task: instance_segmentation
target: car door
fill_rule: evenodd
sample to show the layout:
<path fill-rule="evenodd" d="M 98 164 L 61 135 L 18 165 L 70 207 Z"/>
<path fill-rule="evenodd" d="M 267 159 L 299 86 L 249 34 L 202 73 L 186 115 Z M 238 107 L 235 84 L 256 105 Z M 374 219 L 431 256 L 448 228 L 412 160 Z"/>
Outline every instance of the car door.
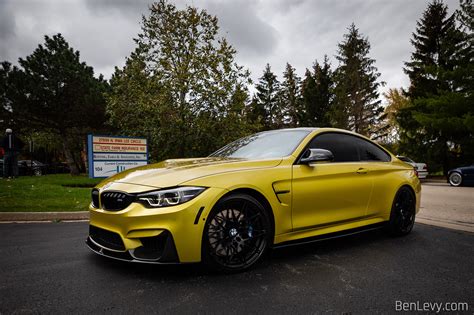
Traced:
<path fill-rule="evenodd" d="M 474 181 L 474 165 L 471 166 L 463 168 L 462 172 L 463 174 L 463 180 L 465 180 L 467 184 L 468 183 L 473 183 Z"/>
<path fill-rule="evenodd" d="M 391 157 L 389 153 L 388 153 L 378 146 L 362 138 L 356 138 L 354 143 L 358 148 L 360 160 L 364 163 L 368 171 L 366 176 L 373 181 L 373 188 L 371 197 L 365 215 L 367 217 L 376 217 L 391 210 L 391 205 L 394 195 L 387 195 L 387 192 L 394 192 L 393 186 L 394 182 L 390 179 L 392 173 L 398 171 L 398 168 L 394 168 L 390 163 Z"/>
<path fill-rule="evenodd" d="M 309 144 L 309 148 L 316 149 L 326 149 L 333 153 L 335 159 L 331 162 L 324 162 L 307 165 L 297 163 L 293 164 L 292 187 L 293 196 L 292 205 L 293 230 L 308 229 L 354 220 L 364 217 L 373 187 L 373 181 L 364 162 L 360 161 L 358 149 L 356 143 L 356 137 L 345 133 L 330 132 L 317 135 Z"/>

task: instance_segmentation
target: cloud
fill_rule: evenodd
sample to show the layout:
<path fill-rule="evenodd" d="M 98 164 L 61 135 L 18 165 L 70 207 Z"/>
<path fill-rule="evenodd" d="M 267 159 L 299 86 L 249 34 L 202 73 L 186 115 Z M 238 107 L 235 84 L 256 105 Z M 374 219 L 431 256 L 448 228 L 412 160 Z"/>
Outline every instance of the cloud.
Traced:
<path fill-rule="evenodd" d="M 234 1 L 210 2 L 205 7 L 211 14 L 216 15 L 219 19 L 221 31 L 238 50 L 243 58 L 255 59 L 272 53 L 276 45 L 278 33 L 277 30 L 266 22 L 258 14 L 257 6 L 255 2 L 250 0 L 238 0 Z"/>
<path fill-rule="evenodd" d="M 337 51 L 337 44 L 342 41 L 348 26 L 354 22 L 364 36 L 368 37 L 372 47 L 370 53 L 387 84 L 381 91 L 393 87 L 408 86 L 408 80 L 403 71 L 403 62 L 409 60 L 412 48 L 409 40 L 417 22 L 429 1 L 397 0 L 343 0 L 339 1 L 327 0 L 269 0 L 265 1 L 243 0 L 177 0 L 177 6 L 182 9 L 187 5 L 193 5 L 205 9 L 211 14 L 218 16 L 222 34 L 238 51 L 237 62 L 250 69 L 254 80 L 260 77 L 266 63 L 270 63 L 275 73 L 281 78 L 286 62 L 293 65 L 302 77 L 306 68 L 310 68 L 315 60 L 321 60 L 326 53 L 336 67 L 337 63 L 334 57 Z M 47 0 L 41 1 L 13 0 L 0 0 L 0 59 L 16 63 L 19 57 L 28 56 L 43 40 L 44 35 L 62 33 L 72 46 L 81 53 L 81 59 L 94 67 L 96 73 L 102 73 L 109 78 L 115 66 L 123 66 L 125 59 L 135 47 L 133 40 L 140 31 L 141 16 L 147 13 L 150 0 Z M 447 0 L 451 12 L 459 6 L 457 0 Z"/>

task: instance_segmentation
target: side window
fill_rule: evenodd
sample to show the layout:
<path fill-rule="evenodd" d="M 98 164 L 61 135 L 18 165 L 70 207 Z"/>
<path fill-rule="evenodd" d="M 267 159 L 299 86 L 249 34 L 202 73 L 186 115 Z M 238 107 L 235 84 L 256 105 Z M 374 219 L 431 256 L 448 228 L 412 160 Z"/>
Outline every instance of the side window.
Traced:
<path fill-rule="evenodd" d="M 379 161 L 386 162 L 390 161 L 390 156 L 384 151 L 377 146 L 372 143 L 361 138 L 356 138 L 357 142 L 357 146 L 359 151 L 360 160 L 363 161 Z"/>
<path fill-rule="evenodd" d="M 328 150 L 332 152 L 334 156 L 334 162 L 355 162 L 359 161 L 359 157 L 356 140 L 358 139 L 352 136 L 340 133 L 325 133 L 315 137 L 311 142 L 309 146 L 310 148 L 315 149 L 315 148 L 324 149 Z"/>

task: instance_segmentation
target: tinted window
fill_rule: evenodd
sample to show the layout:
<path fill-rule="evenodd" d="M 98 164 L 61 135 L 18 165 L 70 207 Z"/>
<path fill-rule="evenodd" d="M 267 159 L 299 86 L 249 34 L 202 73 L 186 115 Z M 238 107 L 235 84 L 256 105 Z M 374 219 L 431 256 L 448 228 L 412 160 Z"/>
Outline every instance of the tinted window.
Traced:
<path fill-rule="evenodd" d="M 334 154 L 334 162 L 343 162 L 366 161 L 390 161 L 390 156 L 377 146 L 361 138 L 355 136 L 339 133 L 325 133 L 315 137 L 310 144 L 310 148 L 317 148 L 329 150 Z"/>
<path fill-rule="evenodd" d="M 374 144 L 368 141 L 361 138 L 356 138 L 354 137 L 357 143 L 357 148 L 358 146 L 360 159 L 362 161 L 381 161 L 386 162 L 390 161 L 390 156 L 384 151 Z"/>
<path fill-rule="evenodd" d="M 315 148 L 324 149 L 328 150 L 332 152 L 334 156 L 334 162 L 344 162 L 359 161 L 359 156 L 355 140 L 354 142 L 355 137 L 348 135 L 337 133 L 325 133 L 315 137 L 310 144 L 310 148 Z"/>
<path fill-rule="evenodd" d="M 271 131 L 259 133 L 240 139 L 229 144 L 209 156 L 254 159 L 274 158 L 287 156 L 291 154 L 305 137 L 310 133 L 310 131 L 304 130 L 278 130 L 274 131 Z"/>

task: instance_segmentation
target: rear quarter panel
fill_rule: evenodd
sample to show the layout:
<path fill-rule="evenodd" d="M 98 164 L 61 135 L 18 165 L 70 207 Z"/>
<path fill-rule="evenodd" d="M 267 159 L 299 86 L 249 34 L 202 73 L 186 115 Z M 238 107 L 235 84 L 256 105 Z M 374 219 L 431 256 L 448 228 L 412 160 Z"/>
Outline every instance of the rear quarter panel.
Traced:
<path fill-rule="evenodd" d="M 415 194 L 417 203 L 416 210 L 418 213 L 421 196 L 421 184 L 412 167 L 397 159 L 393 159 L 391 163 L 374 163 L 371 171 L 374 181 L 373 191 L 367 212 L 367 216 L 380 216 L 385 220 L 389 220 L 393 201 L 398 190 L 403 186 L 407 186 L 411 187 Z"/>

